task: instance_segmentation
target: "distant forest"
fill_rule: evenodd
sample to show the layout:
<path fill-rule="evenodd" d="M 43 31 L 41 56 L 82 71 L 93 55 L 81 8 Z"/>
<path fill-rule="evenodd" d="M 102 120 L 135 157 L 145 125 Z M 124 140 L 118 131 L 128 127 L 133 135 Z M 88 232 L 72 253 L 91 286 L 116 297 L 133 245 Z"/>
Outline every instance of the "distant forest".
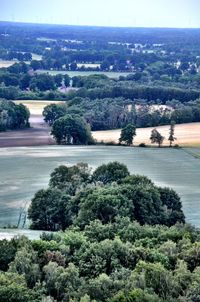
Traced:
<path fill-rule="evenodd" d="M 112 129 L 125 126 L 129 123 L 133 123 L 138 127 L 154 126 L 167 124 L 172 121 L 176 123 L 200 122 L 200 29 L 130 28 L 115 28 L 80 26 L 46 25 L 4 22 L 0 22 L 0 97 L 7 100 L 24 99 L 36 100 L 40 99 L 63 100 L 67 102 L 67 109 L 63 107 L 54 110 L 59 111 L 59 117 L 69 113 L 77 113 L 84 117 L 93 130 Z M 48 110 L 45 114 L 47 121 L 52 119 Z M 1 62 L 9 62 L 11 66 L 5 67 Z M 57 118 L 57 113 L 53 113 Z"/>

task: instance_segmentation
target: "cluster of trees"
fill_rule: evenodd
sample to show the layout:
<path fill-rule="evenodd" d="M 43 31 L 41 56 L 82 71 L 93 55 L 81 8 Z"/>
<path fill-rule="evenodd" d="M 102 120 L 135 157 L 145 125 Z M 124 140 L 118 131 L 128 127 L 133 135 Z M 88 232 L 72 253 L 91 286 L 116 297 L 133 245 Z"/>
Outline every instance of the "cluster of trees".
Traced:
<path fill-rule="evenodd" d="M 64 75 L 58 74 L 54 76 L 53 76 L 49 74 L 34 74 L 30 75 L 28 72 L 28 68 L 26 71 L 22 69 L 24 65 L 23 66 L 18 64 L 14 65 L 16 66 L 11 66 L 9 70 L 5 72 L 1 72 L 0 75 L 0 85 L 18 87 L 22 90 L 30 90 L 34 91 L 38 90 L 39 91 L 43 91 L 54 90 L 62 86 L 68 87 L 70 83 L 70 79 L 68 75 Z"/>
<path fill-rule="evenodd" d="M 135 109 L 129 110 L 129 107 L 124 105 L 124 100 L 119 98 L 120 99 L 109 99 L 90 101 L 89 99 L 75 98 L 66 105 L 61 104 L 55 105 L 56 104 L 45 106 L 43 113 L 45 121 L 51 125 L 59 118 L 67 114 L 77 114 L 83 116 L 84 118 L 90 126 L 92 130 L 103 130 L 110 129 L 121 128 L 125 126 L 129 123 L 135 123 L 136 119 Z"/>
<path fill-rule="evenodd" d="M 129 99 L 119 98 L 114 98 L 96 99 L 92 100 L 88 98 L 75 97 L 65 104 L 52 104 L 45 107 L 43 113 L 45 121 L 51 125 L 59 118 L 67 114 L 77 114 L 83 117 L 90 126 L 92 130 L 102 130 L 122 128 L 126 127 L 128 124 L 132 124 L 137 127 L 153 127 L 170 124 L 173 122 L 176 124 L 200 121 L 200 104 L 199 100 L 183 104 L 177 101 L 168 102 L 166 107 L 160 106 L 159 105 L 153 106 L 154 103 L 146 104 L 145 100 L 139 101 L 133 101 Z"/>
<path fill-rule="evenodd" d="M 183 89 L 174 87 L 163 87 L 147 85 L 138 85 L 131 82 L 123 82 L 119 83 L 115 81 L 111 83 L 109 80 L 109 86 L 104 84 L 104 87 L 97 87 L 89 89 L 82 88 L 75 92 L 72 92 L 69 96 L 69 98 L 73 98 L 76 96 L 83 97 L 87 97 L 93 100 L 97 98 L 103 99 L 104 98 L 113 98 L 122 97 L 127 99 L 136 100 L 140 99 L 144 100 L 148 103 L 152 101 L 156 102 L 160 102 L 162 104 L 166 104 L 167 101 L 176 100 L 180 101 L 181 103 L 185 103 L 194 100 L 198 99 L 200 95 L 200 91 L 196 90 Z"/>
<path fill-rule="evenodd" d="M 51 176 L 48 189 L 38 191 L 32 201 L 29 211 L 29 217 L 32 221 L 32 228 L 46 230 L 63 230 L 71 225 L 77 225 L 82 229 L 91 221 L 98 219 L 104 224 L 115 222 L 118 216 L 127 217 L 132 221 L 137 221 L 141 224 L 157 224 L 161 223 L 170 226 L 178 222 L 184 222 L 184 216 L 181 207 L 180 197 L 171 189 L 156 187 L 150 180 L 145 177 L 130 174 L 126 166 L 117 162 L 113 162 L 99 167 L 92 173 L 87 164 L 81 163 L 71 167 L 61 166 L 55 169 Z"/>
<path fill-rule="evenodd" d="M 150 32 L 146 32 L 130 29 L 122 34 L 121 30 L 112 31 L 112 29 L 102 28 L 100 32 L 94 28 L 84 28 L 84 34 L 82 28 L 62 28 L 59 32 L 55 26 L 50 33 L 49 28 L 41 27 L 35 32 L 35 27 L 21 30 L 18 26 L 14 28 L 9 24 L 11 34 L 4 34 L 9 30 L 1 24 L 0 31 L 2 34 L 0 40 L 2 47 L 0 51 L 0 57 L 4 59 L 15 58 L 22 60 L 25 58 L 31 59 L 31 51 L 44 56 L 36 69 L 73 70 L 98 70 L 108 71 L 111 69 L 115 71 L 135 71 L 139 72 L 145 70 L 152 79 L 167 81 L 173 80 L 178 81 L 186 80 L 197 73 L 199 62 L 198 52 L 199 38 L 197 32 L 184 32 L 187 38 L 186 40 L 180 32 L 170 32 L 163 34 L 156 29 L 152 30 L 157 33 Z M 100 67 L 95 67 L 87 66 L 88 63 L 99 63 Z M 77 63 L 84 65 L 80 68 Z M 41 36 L 48 37 L 43 39 Z"/>
<path fill-rule="evenodd" d="M 140 302 L 178 302 L 182 301 L 195 302 L 200 299 L 199 288 L 200 268 L 199 235 L 198 231 L 189 226 L 177 225 L 172 227 L 141 225 L 126 218 L 118 218 L 117 222 L 103 225 L 98 219 L 89 223 L 82 232 L 79 228 L 71 228 L 62 233 L 44 234 L 41 239 L 31 241 L 25 238 L 16 238 L 9 241 L 4 240 L 0 241 L 0 255 L 1 259 L 0 266 L 0 293 L 2 302 L 18 302 L 65 301 L 88 302 L 92 301 L 103 302 L 135 301 Z"/>
<path fill-rule="evenodd" d="M 129 124 L 121 130 L 121 134 L 119 140 L 119 144 L 123 144 L 122 143 L 128 146 L 132 145 L 133 143 L 134 138 L 136 135 L 136 128 L 134 125 L 130 124 Z M 150 140 L 152 144 L 158 144 L 159 148 L 162 145 L 165 138 L 166 137 L 162 136 L 160 132 L 155 128 L 151 131 L 151 133 Z M 169 140 L 169 146 L 172 147 L 172 145 L 177 138 L 175 136 L 175 124 L 173 121 L 170 126 L 169 133 L 168 142 Z M 141 143 L 140 146 L 144 147 L 146 146 L 145 143 Z"/>
<path fill-rule="evenodd" d="M 29 118 L 30 114 L 28 109 L 22 104 L 18 105 L 10 101 L 2 100 L 0 98 L 0 131 L 3 131 L 22 128 L 29 127 Z"/>
<path fill-rule="evenodd" d="M 23 62 L 17 63 L 5 69 L 5 68 L 0 71 L 0 97 L 11 100 L 18 99 L 66 99 L 67 97 L 65 89 L 70 86 L 70 77 L 67 75 L 58 74 L 54 76 L 49 74 L 40 74 L 32 73 L 27 65 Z M 58 89 L 62 87 L 64 92 Z"/>
<path fill-rule="evenodd" d="M 156 143 L 160 148 L 162 144 L 165 139 L 165 137 L 161 135 L 161 134 L 156 128 L 152 130 L 150 138 L 152 144 Z M 175 131 L 175 124 L 173 121 L 170 126 L 169 133 L 168 142 L 169 140 L 169 146 L 172 147 L 172 145 L 177 138 L 176 138 L 174 133 Z"/>
<path fill-rule="evenodd" d="M 56 140 L 57 143 L 67 145 L 71 144 L 76 145 L 82 144 L 83 145 L 93 144 L 95 142 L 94 141 L 91 134 L 90 126 L 86 123 L 85 119 L 80 116 L 76 114 L 67 114 L 62 117 L 58 118 L 53 124 L 52 128 L 51 133 Z"/>
<path fill-rule="evenodd" d="M 129 80 L 138 81 L 142 83 L 156 82 L 160 81 L 160 87 L 164 83 L 172 84 L 173 83 L 186 85 L 188 88 L 192 86 L 198 89 L 200 80 L 198 72 L 200 64 L 199 55 L 200 36 L 198 31 L 194 30 L 179 31 L 175 30 L 157 29 L 127 29 L 127 31 L 119 28 L 114 30 L 110 28 L 101 28 L 100 32 L 96 27 L 73 27 L 73 26 L 58 28 L 57 26 L 50 28 L 45 25 L 36 27 L 30 24 L 27 29 L 23 24 L 0 23 L 0 58 L 6 60 L 31 61 L 30 66 L 35 70 L 41 69 L 48 70 L 68 70 L 73 71 L 78 70 L 82 71 L 86 70 L 105 71 L 125 71 L 134 72 L 134 74 L 130 75 Z M 41 61 L 32 60 L 32 56 L 31 52 L 42 56 Z"/>
<path fill-rule="evenodd" d="M 31 61 L 32 59 L 32 54 L 29 52 L 24 52 L 10 51 L 6 51 L 1 49 L 0 52 L 0 58 L 4 60 L 14 60 L 23 61 L 21 62 L 26 61 Z"/>
<path fill-rule="evenodd" d="M 131 175 L 125 165 L 116 162 L 101 165 L 92 174 L 89 167 L 82 163 L 70 167 L 62 166 L 55 169 L 50 177 L 49 188 L 37 192 L 29 209 L 29 216 L 32 220 L 32 229 L 55 230 L 63 229 L 63 232 L 44 233 L 39 240 L 31 241 L 24 237 L 0 241 L 0 296 L 2 302 L 64 301 L 85 302 L 97 301 L 102 302 L 136 301 L 141 302 L 195 302 L 200 300 L 199 282 L 200 278 L 200 252 L 199 231 L 190 226 L 185 224 L 180 199 L 172 189 L 156 187 L 146 176 Z"/>

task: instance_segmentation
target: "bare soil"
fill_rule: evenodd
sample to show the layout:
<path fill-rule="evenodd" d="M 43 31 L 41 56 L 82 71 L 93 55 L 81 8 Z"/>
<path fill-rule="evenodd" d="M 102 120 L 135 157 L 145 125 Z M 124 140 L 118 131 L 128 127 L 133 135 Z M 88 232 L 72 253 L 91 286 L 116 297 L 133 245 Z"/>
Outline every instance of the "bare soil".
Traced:
<path fill-rule="evenodd" d="M 26 129 L 2 132 L 0 134 L 0 147 L 12 147 L 31 146 L 50 145 L 55 144 L 55 143 L 54 139 L 50 136 L 50 128 L 44 121 L 41 115 L 32 115 L 30 119 L 30 125 L 31 127 Z"/>

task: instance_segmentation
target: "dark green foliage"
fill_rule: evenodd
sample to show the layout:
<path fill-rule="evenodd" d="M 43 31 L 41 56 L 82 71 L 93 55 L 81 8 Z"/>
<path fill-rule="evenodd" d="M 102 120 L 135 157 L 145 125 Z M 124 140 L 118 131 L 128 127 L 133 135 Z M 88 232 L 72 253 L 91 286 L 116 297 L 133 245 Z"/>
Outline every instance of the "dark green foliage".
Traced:
<path fill-rule="evenodd" d="M 92 176 L 93 181 L 96 182 L 101 182 L 105 184 L 110 183 L 114 181 L 117 181 L 124 178 L 129 175 L 129 172 L 126 166 L 125 165 L 118 162 L 110 162 L 112 163 L 104 164 L 102 165 L 95 170 Z"/>
<path fill-rule="evenodd" d="M 29 118 L 30 114 L 28 109 L 22 104 L 17 105 L 13 102 L 4 100 L 0 100 L 0 131 L 5 131 L 9 129 L 9 130 L 22 128 L 29 127 Z"/>
<path fill-rule="evenodd" d="M 90 177 L 90 170 L 87 164 L 81 163 L 77 163 L 79 164 L 70 167 L 64 166 L 60 166 L 53 171 L 50 176 L 50 180 L 49 183 L 50 187 L 59 189 L 64 191 L 71 195 L 74 195 L 77 189 L 81 187 L 82 185 L 86 185 L 89 181 Z"/>
<path fill-rule="evenodd" d="M 17 251 L 17 244 L 15 240 L 15 239 L 10 240 L 12 241 L 2 240 L 0 242 L 0 270 L 2 271 L 6 271 L 8 268 L 9 263 L 14 259 L 16 251 Z"/>
<path fill-rule="evenodd" d="M 31 205 L 29 209 L 29 218 L 32 219 L 32 223 L 31 227 L 34 229 L 49 230 L 54 230 L 63 229 L 65 226 L 65 208 L 66 200 L 62 200 L 62 192 L 56 189 L 49 189 L 45 190 L 42 190 L 38 191 L 32 201 Z"/>
<path fill-rule="evenodd" d="M 164 137 L 155 129 L 153 129 L 151 133 L 150 139 L 152 144 L 156 143 L 156 145 L 157 143 L 160 148 L 164 140 Z"/>
<path fill-rule="evenodd" d="M 168 139 L 170 143 L 170 146 L 171 148 L 172 144 L 176 139 L 174 135 L 175 127 L 175 123 L 173 122 L 171 122 L 169 133 L 169 138 Z"/>
<path fill-rule="evenodd" d="M 6 273 L 5 274 L 1 273 L 0 274 L 0 298 L 1 302 L 39 302 L 41 298 L 40 294 L 35 292 L 28 288 L 24 279 L 23 276 L 19 276 L 18 274 Z"/>
<path fill-rule="evenodd" d="M 92 221 L 98 220 L 105 224 L 115 223 L 119 217 L 126 217 L 141 224 L 164 224 L 170 226 L 178 222 L 184 223 L 184 217 L 179 196 L 173 190 L 166 188 L 157 188 L 147 177 L 135 175 L 130 175 L 126 166 L 117 162 L 112 162 L 98 167 L 92 174 L 87 164 L 80 163 L 72 167 L 61 166 L 55 169 L 51 175 L 49 185 L 51 186 L 46 190 L 40 190 L 33 199 L 29 212 L 29 218 L 32 219 L 32 228 L 47 230 L 53 230 L 64 229 L 73 224 L 77 225 L 83 229 Z"/>
<path fill-rule="evenodd" d="M 123 141 L 126 145 L 130 146 L 133 142 L 134 136 L 136 136 L 136 130 L 134 125 L 128 124 L 126 127 L 121 130 L 121 135 L 119 141 L 119 143 L 123 143 Z"/>
<path fill-rule="evenodd" d="M 161 302 L 160 298 L 157 295 L 148 293 L 143 290 L 138 288 L 132 291 L 127 294 L 121 292 L 114 297 L 112 298 L 110 302 Z"/>
<path fill-rule="evenodd" d="M 104 224 L 110 223 L 114 222 L 117 216 L 126 217 L 133 217 L 134 206 L 124 193 L 123 194 L 119 189 L 111 188 L 96 189 L 90 190 L 86 192 L 85 196 L 81 198 L 79 202 L 80 206 L 77 219 L 78 225 L 83 226 L 87 225 L 91 221 L 98 219 Z"/>
<path fill-rule="evenodd" d="M 43 91 L 50 90 L 54 90 L 55 86 L 55 83 L 53 77 L 47 74 L 38 74 L 37 76 L 32 78 L 30 82 L 30 89 L 33 90 L 33 91 L 39 89 L 37 90 Z"/>
<path fill-rule="evenodd" d="M 146 225 L 142 226 L 136 222 L 132 222 L 126 217 L 118 217 L 115 222 L 103 225 L 99 220 L 89 223 L 82 232 L 76 227 L 65 231 L 54 233 L 39 240 L 30 241 L 24 238 L 16 240 L 17 252 L 9 267 L 8 272 L 0 274 L 0 291 L 2 301 L 44 301 L 49 296 L 59 301 L 69 301 L 70 299 L 88 301 L 95 299 L 100 302 L 112 301 L 165 302 L 178 302 L 180 298 L 189 301 L 198 301 L 199 292 L 198 287 L 200 273 L 197 258 L 199 231 L 186 225 L 177 225 L 170 227 L 158 225 L 154 226 Z M 188 270 L 187 265 L 193 264 L 192 272 Z"/>
<path fill-rule="evenodd" d="M 128 176 L 124 178 L 123 179 L 118 181 L 119 184 L 126 184 L 143 186 L 146 185 L 153 186 L 153 183 L 148 177 L 139 175 L 131 175 L 129 176 Z"/>
<path fill-rule="evenodd" d="M 55 138 L 57 143 L 60 144 L 73 144 L 77 145 L 81 144 L 85 145 L 92 144 L 93 142 L 90 129 L 88 125 L 85 120 L 81 117 L 77 115 L 69 115 L 69 114 L 62 117 L 61 117 L 54 122 L 51 133 L 54 137 Z"/>
<path fill-rule="evenodd" d="M 163 205 L 167 207 L 166 213 L 167 217 L 167 221 L 168 219 L 171 225 L 175 224 L 178 221 L 184 221 L 184 215 L 182 211 L 181 212 L 182 205 L 180 199 L 180 198 L 177 193 L 173 190 L 168 188 L 159 188 L 160 197 Z"/>
<path fill-rule="evenodd" d="M 136 120 L 136 116 L 135 107 L 133 106 L 129 110 L 128 104 L 132 102 L 129 100 L 125 100 L 122 98 L 108 98 L 91 100 L 87 98 L 79 98 L 79 102 L 77 105 L 77 98 L 70 100 L 68 111 L 70 107 L 74 110 L 79 110 L 84 117 L 91 126 L 92 130 L 112 129 L 125 127 L 129 123 L 134 124 Z"/>
<path fill-rule="evenodd" d="M 44 108 L 43 113 L 44 118 L 45 122 L 47 122 L 51 127 L 55 121 L 56 120 L 64 115 L 65 115 L 66 107 L 65 105 L 61 104 L 55 105 L 57 104 L 52 104 L 48 105 Z"/>

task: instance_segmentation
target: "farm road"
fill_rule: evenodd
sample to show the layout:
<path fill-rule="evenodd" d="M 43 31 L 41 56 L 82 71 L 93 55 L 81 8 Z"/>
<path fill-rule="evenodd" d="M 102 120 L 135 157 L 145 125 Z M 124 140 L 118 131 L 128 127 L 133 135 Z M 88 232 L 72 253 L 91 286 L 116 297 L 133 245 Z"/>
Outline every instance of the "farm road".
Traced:
<path fill-rule="evenodd" d="M 30 120 L 30 128 L 26 129 L 2 132 L 0 134 L 0 148 L 5 147 L 16 147 L 31 146 L 50 145 L 55 144 L 55 143 L 54 139 L 50 136 L 50 128 L 44 121 L 42 115 L 31 115 Z"/>

